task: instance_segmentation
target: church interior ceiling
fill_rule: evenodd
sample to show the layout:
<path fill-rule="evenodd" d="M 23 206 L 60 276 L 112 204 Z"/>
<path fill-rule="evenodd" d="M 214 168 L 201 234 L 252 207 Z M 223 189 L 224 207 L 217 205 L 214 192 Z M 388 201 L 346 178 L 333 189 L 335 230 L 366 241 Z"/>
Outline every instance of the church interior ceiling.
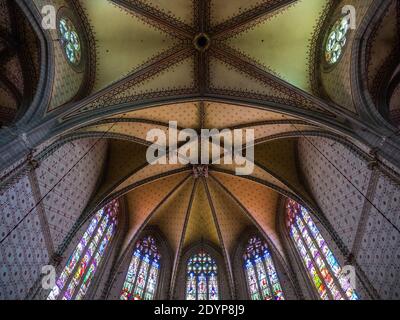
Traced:
<path fill-rule="evenodd" d="M 373 298 L 398 294 L 395 290 L 384 294 L 379 280 L 370 267 L 373 263 L 366 260 L 376 248 L 363 237 L 366 232 L 379 233 L 370 219 L 374 210 L 383 216 L 393 243 L 400 241 L 391 232 L 400 228 L 394 217 L 387 218 L 375 196 L 383 189 L 393 205 L 386 211 L 397 211 L 399 154 L 400 96 L 400 5 L 399 1 L 347 0 L 33 0 L 25 5 L 8 0 L 0 0 L 0 115 L 1 135 L 0 208 L 5 212 L 27 207 L 38 217 L 44 235 L 39 248 L 45 253 L 41 259 L 64 265 L 73 249 L 72 245 L 100 210 L 118 202 L 124 215 L 111 260 L 109 283 L 117 279 L 139 237 L 154 229 L 162 235 L 171 253 L 171 286 L 177 281 L 184 256 L 198 244 L 205 244 L 220 254 L 227 272 L 227 283 L 232 293 L 237 285 L 235 266 L 239 239 L 250 230 L 256 230 L 265 240 L 280 268 L 279 275 L 295 292 L 294 297 L 320 297 L 304 284 L 300 285 L 292 268 L 294 247 L 282 230 L 290 227 L 290 200 L 314 216 L 324 238 L 332 242 L 341 264 L 354 262 L 361 278 L 365 278 L 361 294 Z M 173 138 L 191 129 L 197 141 L 191 143 L 190 156 L 199 160 L 204 150 L 220 152 L 218 160 L 206 164 L 178 162 L 169 164 L 149 163 L 148 152 L 151 145 L 163 150 L 170 161 Z M 242 146 L 240 160 L 253 149 L 254 155 L 251 174 L 237 175 L 237 164 L 223 162 L 228 146 L 212 140 L 201 141 L 202 131 L 213 129 L 234 137 L 238 131 L 242 142 L 246 140 L 246 130 L 254 133 L 252 146 Z M 44 5 L 55 7 L 59 29 L 37 31 Z M 9 223 L 0 215 L 2 245 L 23 222 Z M 340 9 L 347 4 L 357 11 L 358 22 L 353 31 Z M 32 298 L 42 293 L 37 280 L 30 279 L 30 287 L 19 295 Z M 104 298 L 113 288 L 103 288 L 108 282 L 98 280 L 99 291 L 90 291 L 91 297 Z M 176 146 L 178 159 L 187 158 L 187 146 L 181 140 Z M 167 138 L 151 142 L 148 133 L 154 130 Z M 397 273 L 396 280 L 384 280 L 396 287 L 400 263 L 390 262 Z M 15 186 L 21 195 L 16 201 L 12 194 Z M 39 203 L 32 209 L 26 195 Z M 175 293 L 172 287 L 167 289 L 170 299 Z M 336 216 L 332 209 L 349 214 Z M 322 208 L 330 214 L 319 213 Z M 107 219 L 116 220 L 110 213 Z M 176 133 L 170 124 L 176 124 Z"/>

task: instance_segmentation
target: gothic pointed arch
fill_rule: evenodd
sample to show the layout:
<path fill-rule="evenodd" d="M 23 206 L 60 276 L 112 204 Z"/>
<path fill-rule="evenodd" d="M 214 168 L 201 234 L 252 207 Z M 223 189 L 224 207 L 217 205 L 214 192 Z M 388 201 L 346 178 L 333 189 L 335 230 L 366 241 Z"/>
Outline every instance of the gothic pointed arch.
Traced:
<path fill-rule="evenodd" d="M 105 298 L 112 300 L 163 300 L 168 298 L 172 266 L 171 249 L 165 237 L 158 227 L 149 225 L 132 240 L 124 255 L 116 261 L 110 273 L 108 281 L 108 287 L 105 288 Z"/>
<path fill-rule="evenodd" d="M 213 245 L 205 241 L 201 241 L 192 245 L 184 250 L 179 262 L 178 276 L 174 290 L 174 299 L 185 300 L 226 300 L 232 297 L 228 283 L 227 276 L 223 254 Z"/>
<path fill-rule="evenodd" d="M 275 248 L 268 246 L 267 242 L 257 229 L 253 228 L 247 228 L 240 236 L 237 240 L 235 251 L 232 256 L 236 295 L 240 300 L 291 300 L 300 298 L 301 293 L 292 282 L 297 280 L 287 273 L 280 260 L 276 258 Z"/>
<path fill-rule="evenodd" d="M 343 273 L 342 269 L 322 235 L 312 219 L 308 210 L 292 200 L 288 200 L 286 204 L 286 222 L 289 234 L 306 269 L 321 299 L 326 300 L 358 300 L 359 296 L 356 292 L 353 286 Z"/>
<path fill-rule="evenodd" d="M 113 240 L 117 231 L 119 210 L 119 205 L 118 201 L 113 201 L 96 213 L 89 223 L 81 238 L 66 261 L 65 265 L 61 270 L 54 286 L 47 295 L 47 300 L 80 300 L 84 299 L 98 270 L 104 262 L 103 259 Z"/>
<path fill-rule="evenodd" d="M 39 84 L 41 56 L 43 48 L 41 46 L 41 35 L 31 18 L 16 1 L 3 0 L 0 4 L 0 60 L 1 64 L 0 79 L 0 126 L 9 126 L 13 124 L 23 117 L 29 106 L 33 101 Z"/>

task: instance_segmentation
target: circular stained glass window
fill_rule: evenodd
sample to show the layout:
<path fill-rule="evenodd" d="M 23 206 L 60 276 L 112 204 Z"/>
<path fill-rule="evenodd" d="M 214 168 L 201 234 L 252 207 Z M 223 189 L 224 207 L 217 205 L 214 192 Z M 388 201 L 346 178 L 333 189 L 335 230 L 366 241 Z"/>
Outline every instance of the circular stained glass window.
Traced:
<path fill-rule="evenodd" d="M 81 61 L 82 52 L 81 43 L 78 33 L 74 25 L 70 19 L 64 17 L 59 20 L 59 25 L 60 41 L 67 59 L 71 64 L 77 66 Z"/>
<path fill-rule="evenodd" d="M 350 29 L 350 14 L 342 17 L 333 25 L 331 29 L 326 43 L 325 52 L 325 57 L 326 61 L 330 66 L 338 62 L 342 55 L 347 41 L 347 35 Z"/>

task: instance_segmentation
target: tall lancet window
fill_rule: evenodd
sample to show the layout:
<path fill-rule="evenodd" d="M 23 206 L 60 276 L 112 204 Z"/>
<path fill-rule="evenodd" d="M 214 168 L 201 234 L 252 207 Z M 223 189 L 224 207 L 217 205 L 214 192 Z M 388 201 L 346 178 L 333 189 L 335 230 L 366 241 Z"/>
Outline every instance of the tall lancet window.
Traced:
<path fill-rule="evenodd" d="M 160 267 L 160 260 L 161 256 L 159 253 L 156 241 L 152 236 L 147 236 L 137 242 L 133 254 L 126 277 L 120 297 L 121 300 L 153 300 L 155 296 L 159 277 Z"/>
<path fill-rule="evenodd" d="M 201 249 L 197 254 L 193 255 L 189 260 L 187 266 L 186 300 L 219 300 L 218 270 L 216 262 L 208 253 Z"/>
<path fill-rule="evenodd" d="M 360 299 L 346 277 L 342 275 L 342 269 L 312 219 L 308 211 L 292 199 L 287 202 L 287 224 L 290 235 L 296 246 L 311 280 L 314 284 L 321 298 L 325 300 L 333 299 L 336 300 L 343 300 L 345 299 L 354 300 Z"/>
<path fill-rule="evenodd" d="M 66 265 L 47 299 L 52 300 L 62 299 L 63 300 L 79 300 L 83 298 L 87 292 L 93 278 L 100 265 L 103 256 L 116 230 L 118 209 L 119 206 L 117 201 L 113 201 L 105 207 L 97 212 L 90 222 L 88 227 L 77 246 L 68 260 Z"/>
<path fill-rule="evenodd" d="M 244 265 L 249 293 L 252 300 L 284 300 L 284 296 L 273 262 L 270 252 L 266 243 L 256 236 L 254 236 L 248 241 L 245 253 L 243 257 L 244 261 Z"/>

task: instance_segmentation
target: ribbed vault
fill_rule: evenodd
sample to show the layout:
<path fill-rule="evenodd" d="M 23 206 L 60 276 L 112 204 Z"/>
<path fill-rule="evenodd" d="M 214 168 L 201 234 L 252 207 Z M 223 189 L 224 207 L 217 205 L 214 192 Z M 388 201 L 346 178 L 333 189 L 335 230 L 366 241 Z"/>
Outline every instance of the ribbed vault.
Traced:
<path fill-rule="evenodd" d="M 112 199 L 123 197 L 126 201 L 129 218 L 126 235 L 119 252 L 120 259 L 126 258 L 127 250 L 145 228 L 157 227 L 165 237 L 172 251 L 174 261 L 173 280 L 175 277 L 182 253 L 193 245 L 202 242 L 211 244 L 223 253 L 227 269 L 231 274 L 231 259 L 240 236 L 246 229 L 255 228 L 266 237 L 285 262 L 286 259 L 277 229 L 277 217 L 281 196 L 291 197 L 310 206 L 314 206 L 313 198 L 307 192 L 301 180 L 296 159 L 297 138 L 325 132 L 321 127 L 301 119 L 286 114 L 242 106 L 208 101 L 195 102 L 166 105 L 133 111 L 102 119 L 68 134 L 68 138 L 95 137 L 108 140 L 108 160 L 104 168 L 105 173 L 102 182 L 88 207 L 88 211 L 100 207 Z M 172 119 L 178 123 L 178 131 L 188 128 L 193 129 L 199 134 L 201 129 L 255 129 L 255 163 L 253 173 L 247 176 L 236 176 L 236 164 L 209 164 L 205 172 L 196 175 L 196 166 L 180 164 L 152 165 L 147 162 L 146 152 L 151 142 L 146 140 L 148 131 L 156 128 L 169 135 L 169 122 Z M 195 145 L 200 152 L 202 145 Z"/>
<path fill-rule="evenodd" d="M 325 131 L 319 127 L 303 120 L 286 115 L 264 110 L 211 102 L 197 102 L 155 107 L 128 113 L 113 117 L 104 119 L 75 131 L 72 136 L 89 136 L 106 138 L 110 139 L 109 150 L 109 158 L 105 170 L 106 174 L 95 199 L 99 201 L 114 196 L 121 196 L 142 183 L 182 172 L 189 172 L 193 169 L 188 165 L 177 164 L 159 165 L 149 165 L 146 159 L 146 151 L 151 142 L 146 140 L 148 131 L 156 128 L 168 135 L 169 131 L 168 120 L 173 119 L 178 122 L 178 132 L 184 128 L 194 129 L 200 135 L 200 129 L 253 129 L 255 134 L 255 165 L 251 178 L 274 187 L 281 192 L 300 194 L 305 199 L 310 200 L 300 181 L 297 171 L 296 156 L 296 137 Z M 222 160 L 220 164 L 211 164 L 208 170 L 235 175 L 236 164 L 225 164 Z"/>
<path fill-rule="evenodd" d="M 172 4 L 166 1 L 125 0 L 99 1 L 94 5 L 91 1 L 85 0 L 81 3 L 97 39 L 97 70 L 96 83 L 93 94 L 79 102 L 64 115 L 64 119 L 72 120 L 92 110 L 103 111 L 130 103 L 171 99 L 185 99 L 191 97 L 211 96 L 238 99 L 255 99 L 288 106 L 293 109 L 306 110 L 321 114 L 330 114 L 330 109 L 323 101 L 308 94 L 310 83 L 308 65 L 309 50 L 308 43 L 313 35 L 315 27 L 328 1 L 322 0 L 312 2 L 287 0 L 275 1 L 250 1 L 245 4 L 234 1 L 227 12 L 222 0 L 176 1 Z M 290 23 L 294 18 L 309 21 L 305 27 L 298 28 Z M 296 30 L 291 40 L 282 35 L 287 28 Z M 203 33 L 205 37 L 204 48 L 196 42 Z M 259 52 L 249 51 L 249 47 L 259 47 Z M 267 33 L 269 41 L 263 41 Z"/>
<path fill-rule="evenodd" d="M 210 246 L 223 258 L 231 291 L 234 292 L 233 261 L 241 237 L 247 230 L 256 231 L 266 239 L 276 260 L 290 277 L 295 272 L 283 229 L 283 200 L 288 196 L 311 210 L 338 247 L 345 260 L 359 259 L 334 231 L 335 223 L 348 234 L 353 227 L 359 240 L 355 252 L 364 250 L 361 242 L 368 220 L 375 188 L 381 189 L 379 167 L 386 167 L 386 160 L 398 159 L 398 133 L 378 127 L 381 118 L 364 111 L 376 105 L 386 106 L 396 124 L 400 123 L 400 71 L 398 55 L 400 4 L 394 0 L 172 0 L 14 0 L 24 14 L 16 13 L 12 0 L 0 0 L 0 86 L 0 120 L 12 121 L 21 105 L 29 106 L 29 114 L 12 128 L 2 129 L 0 155 L 5 185 L 13 183 L 27 173 L 42 222 L 49 261 L 61 266 L 89 218 L 113 199 L 119 199 L 124 217 L 118 227 L 118 238 L 115 242 L 101 281 L 109 283 L 118 276 L 118 268 L 130 259 L 131 249 L 139 237 L 150 230 L 156 230 L 171 254 L 170 297 L 175 287 L 183 255 L 202 243 Z M 254 130 L 254 170 L 247 176 L 238 176 L 236 164 L 217 163 L 197 164 L 150 164 L 146 156 L 149 146 L 148 133 L 156 128 L 168 138 L 156 143 L 168 153 L 171 120 L 177 124 L 177 133 L 191 128 L 199 139 L 202 129 L 235 130 Z M 73 67 L 65 58 L 57 30 L 41 30 L 42 5 L 53 4 L 60 17 L 64 13 L 71 17 L 82 42 L 82 68 Z M 323 43 L 329 29 L 348 3 L 357 10 L 357 29 L 351 31 L 340 61 L 330 69 L 322 65 Z M 361 223 L 349 225 L 343 211 L 357 196 Z M 226 151 L 220 143 L 192 144 L 198 154 L 206 147 Z M 177 147 L 182 158 L 186 150 L 181 142 Z M 8 29 L 14 16 L 18 19 L 17 27 Z M 35 35 L 28 23 L 42 31 Z M 66 202 L 74 203 L 67 210 L 63 207 Z M 77 147 L 73 146 L 75 140 L 84 141 Z M 340 213 L 340 220 L 328 220 Z M 75 197 L 80 190 L 83 197 Z M 34 96 L 36 82 L 38 95 Z M 10 206 L 10 212 L 19 211 Z"/>

